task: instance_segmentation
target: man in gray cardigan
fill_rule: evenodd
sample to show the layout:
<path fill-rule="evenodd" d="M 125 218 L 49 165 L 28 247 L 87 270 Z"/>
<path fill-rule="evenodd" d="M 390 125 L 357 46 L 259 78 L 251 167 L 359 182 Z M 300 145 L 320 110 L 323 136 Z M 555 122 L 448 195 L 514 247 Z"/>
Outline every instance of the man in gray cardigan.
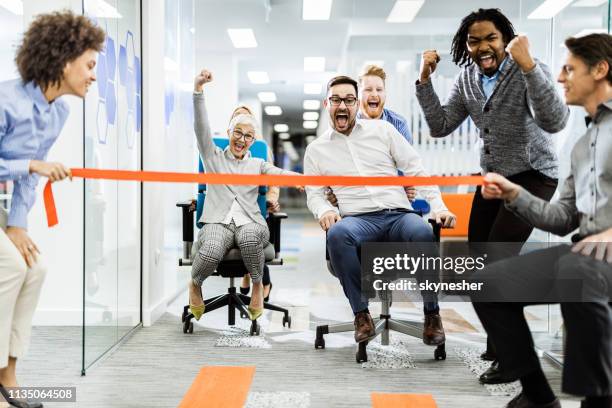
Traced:
<path fill-rule="evenodd" d="M 556 90 L 548 67 L 530 56 L 528 40 L 525 36 L 516 36 L 512 23 L 497 9 L 480 9 L 464 18 L 453 40 L 452 48 L 453 62 L 463 67 L 443 106 L 434 90 L 430 78 L 440 59 L 435 50 L 424 51 L 422 58 L 420 78 L 416 86 L 416 94 L 433 138 L 450 135 L 469 115 L 479 129 L 481 140 L 480 164 L 483 172 L 498 172 L 541 199 L 550 200 L 557 186 L 557 161 L 551 133 L 562 131 L 568 121 L 569 110 Z M 534 228 L 504 208 L 501 200 L 484 200 L 478 186 L 472 205 L 467 238 L 471 242 L 525 242 Z M 496 361 L 490 370 L 481 376 L 481 382 L 491 384 L 506 382 L 507 378 Z M 481 358 L 495 361 L 494 345 L 487 341 L 487 350 Z"/>

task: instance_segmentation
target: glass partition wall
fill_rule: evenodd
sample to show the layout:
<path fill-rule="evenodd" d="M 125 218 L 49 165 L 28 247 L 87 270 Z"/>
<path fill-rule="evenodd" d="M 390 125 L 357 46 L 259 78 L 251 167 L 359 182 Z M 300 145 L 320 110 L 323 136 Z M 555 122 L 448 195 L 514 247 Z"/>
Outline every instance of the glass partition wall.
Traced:
<path fill-rule="evenodd" d="M 83 346 L 83 372 L 141 323 L 141 184 L 136 182 L 124 182 L 101 180 L 84 180 L 84 204 L 85 229 L 84 247 Z M 97 83 L 90 89 L 85 102 L 84 127 L 84 167 L 110 169 L 141 170 L 142 120 L 141 7 L 139 0 L 84 0 L 84 13 L 95 20 L 107 32 L 106 46 L 99 56 L 96 69 Z"/>

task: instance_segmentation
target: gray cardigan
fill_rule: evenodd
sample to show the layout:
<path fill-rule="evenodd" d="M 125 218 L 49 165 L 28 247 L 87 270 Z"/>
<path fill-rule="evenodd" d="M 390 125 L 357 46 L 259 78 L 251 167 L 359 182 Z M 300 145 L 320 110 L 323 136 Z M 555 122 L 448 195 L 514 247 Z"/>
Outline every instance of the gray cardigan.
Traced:
<path fill-rule="evenodd" d="M 533 169 L 553 178 L 557 178 L 557 159 L 551 134 L 561 131 L 565 126 L 569 117 L 569 109 L 564 103 L 556 89 L 550 72 L 546 65 L 538 61 L 536 67 L 528 73 L 523 73 L 516 62 L 509 57 L 508 61 L 502 68 L 498 81 L 490 98 L 487 100 L 482 87 L 479 68 L 474 64 L 464 67 L 457 77 L 446 103 L 442 106 L 430 81 L 416 84 L 416 96 L 423 111 L 432 137 L 443 137 L 453 132 L 469 115 L 479 130 L 483 143 L 480 162 L 483 172 L 495 172 L 508 176 Z"/>
<path fill-rule="evenodd" d="M 214 144 L 210 129 L 203 93 L 193 95 L 194 107 L 194 124 L 198 147 L 202 161 L 207 172 L 215 173 L 293 175 L 302 175 L 298 173 L 278 168 L 262 159 L 250 157 L 250 152 L 241 160 L 235 158 L 228 147 L 223 150 Z M 235 198 L 241 207 L 252 220 L 262 225 L 267 226 L 257 202 L 260 187 L 256 185 L 222 185 L 212 184 L 207 186 L 207 192 L 202 215 L 199 221 L 205 223 L 222 223 L 231 209 L 232 204 Z"/>

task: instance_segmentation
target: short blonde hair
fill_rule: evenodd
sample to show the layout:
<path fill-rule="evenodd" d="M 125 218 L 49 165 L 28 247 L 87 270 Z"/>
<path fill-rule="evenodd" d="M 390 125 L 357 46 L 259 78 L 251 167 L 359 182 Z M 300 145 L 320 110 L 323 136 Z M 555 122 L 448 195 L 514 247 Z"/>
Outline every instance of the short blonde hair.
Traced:
<path fill-rule="evenodd" d="M 254 128 L 254 135 L 256 139 L 259 133 L 259 125 L 256 119 L 252 115 L 244 114 L 239 114 L 230 120 L 229 129 L 230 133 L 232 133 L 237 125 L 248 125 Z"/>
<path fill-rule="evenodd" d="M 382 79 L 383 83 L 385 83 L 386 78 L 386 74 L 383 68 L 379 66 L 375 65 L 367 65 L 364 69 L 362 73 L 359 77 L 360 82 L 362 82 L 363 78 L 367 76 L 376 76 Z"/>

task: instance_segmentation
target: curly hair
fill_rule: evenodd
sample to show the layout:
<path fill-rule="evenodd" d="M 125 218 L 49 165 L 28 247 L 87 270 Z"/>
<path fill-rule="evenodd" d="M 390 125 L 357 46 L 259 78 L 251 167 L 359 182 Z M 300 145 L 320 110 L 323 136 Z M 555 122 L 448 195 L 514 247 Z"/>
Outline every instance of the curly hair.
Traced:
<path fill-rule="evenodd" d="M 509 20 L 500 10 L 495 8 L 485 9 L 481 8 L 471 13 L 462 20 L 461 24 L 452 41 L 451 51 L 454 63 L 461 67 L 472 62 L 467 46 L 468 32 L 472 24 L 481 21 L 491 21 L 501 33 L 505 44 L 507 44 L 516 36 L 513 24 Z"/>
<path fill-rule="evenodd" d="M 105 37 L 105 32 L 85 16 L 77 15 L 70 11 L 64 11 L 40 15 L 30 24 L 16 53 L 15 61 L 20 75 L 24 83 L 34 81 L 44 92 L 51 86 L 58 85 L 63 78 L 63 71 L 67 63 L 71 62 L 88 50 L 100 51 L 104 47 Z"/>

